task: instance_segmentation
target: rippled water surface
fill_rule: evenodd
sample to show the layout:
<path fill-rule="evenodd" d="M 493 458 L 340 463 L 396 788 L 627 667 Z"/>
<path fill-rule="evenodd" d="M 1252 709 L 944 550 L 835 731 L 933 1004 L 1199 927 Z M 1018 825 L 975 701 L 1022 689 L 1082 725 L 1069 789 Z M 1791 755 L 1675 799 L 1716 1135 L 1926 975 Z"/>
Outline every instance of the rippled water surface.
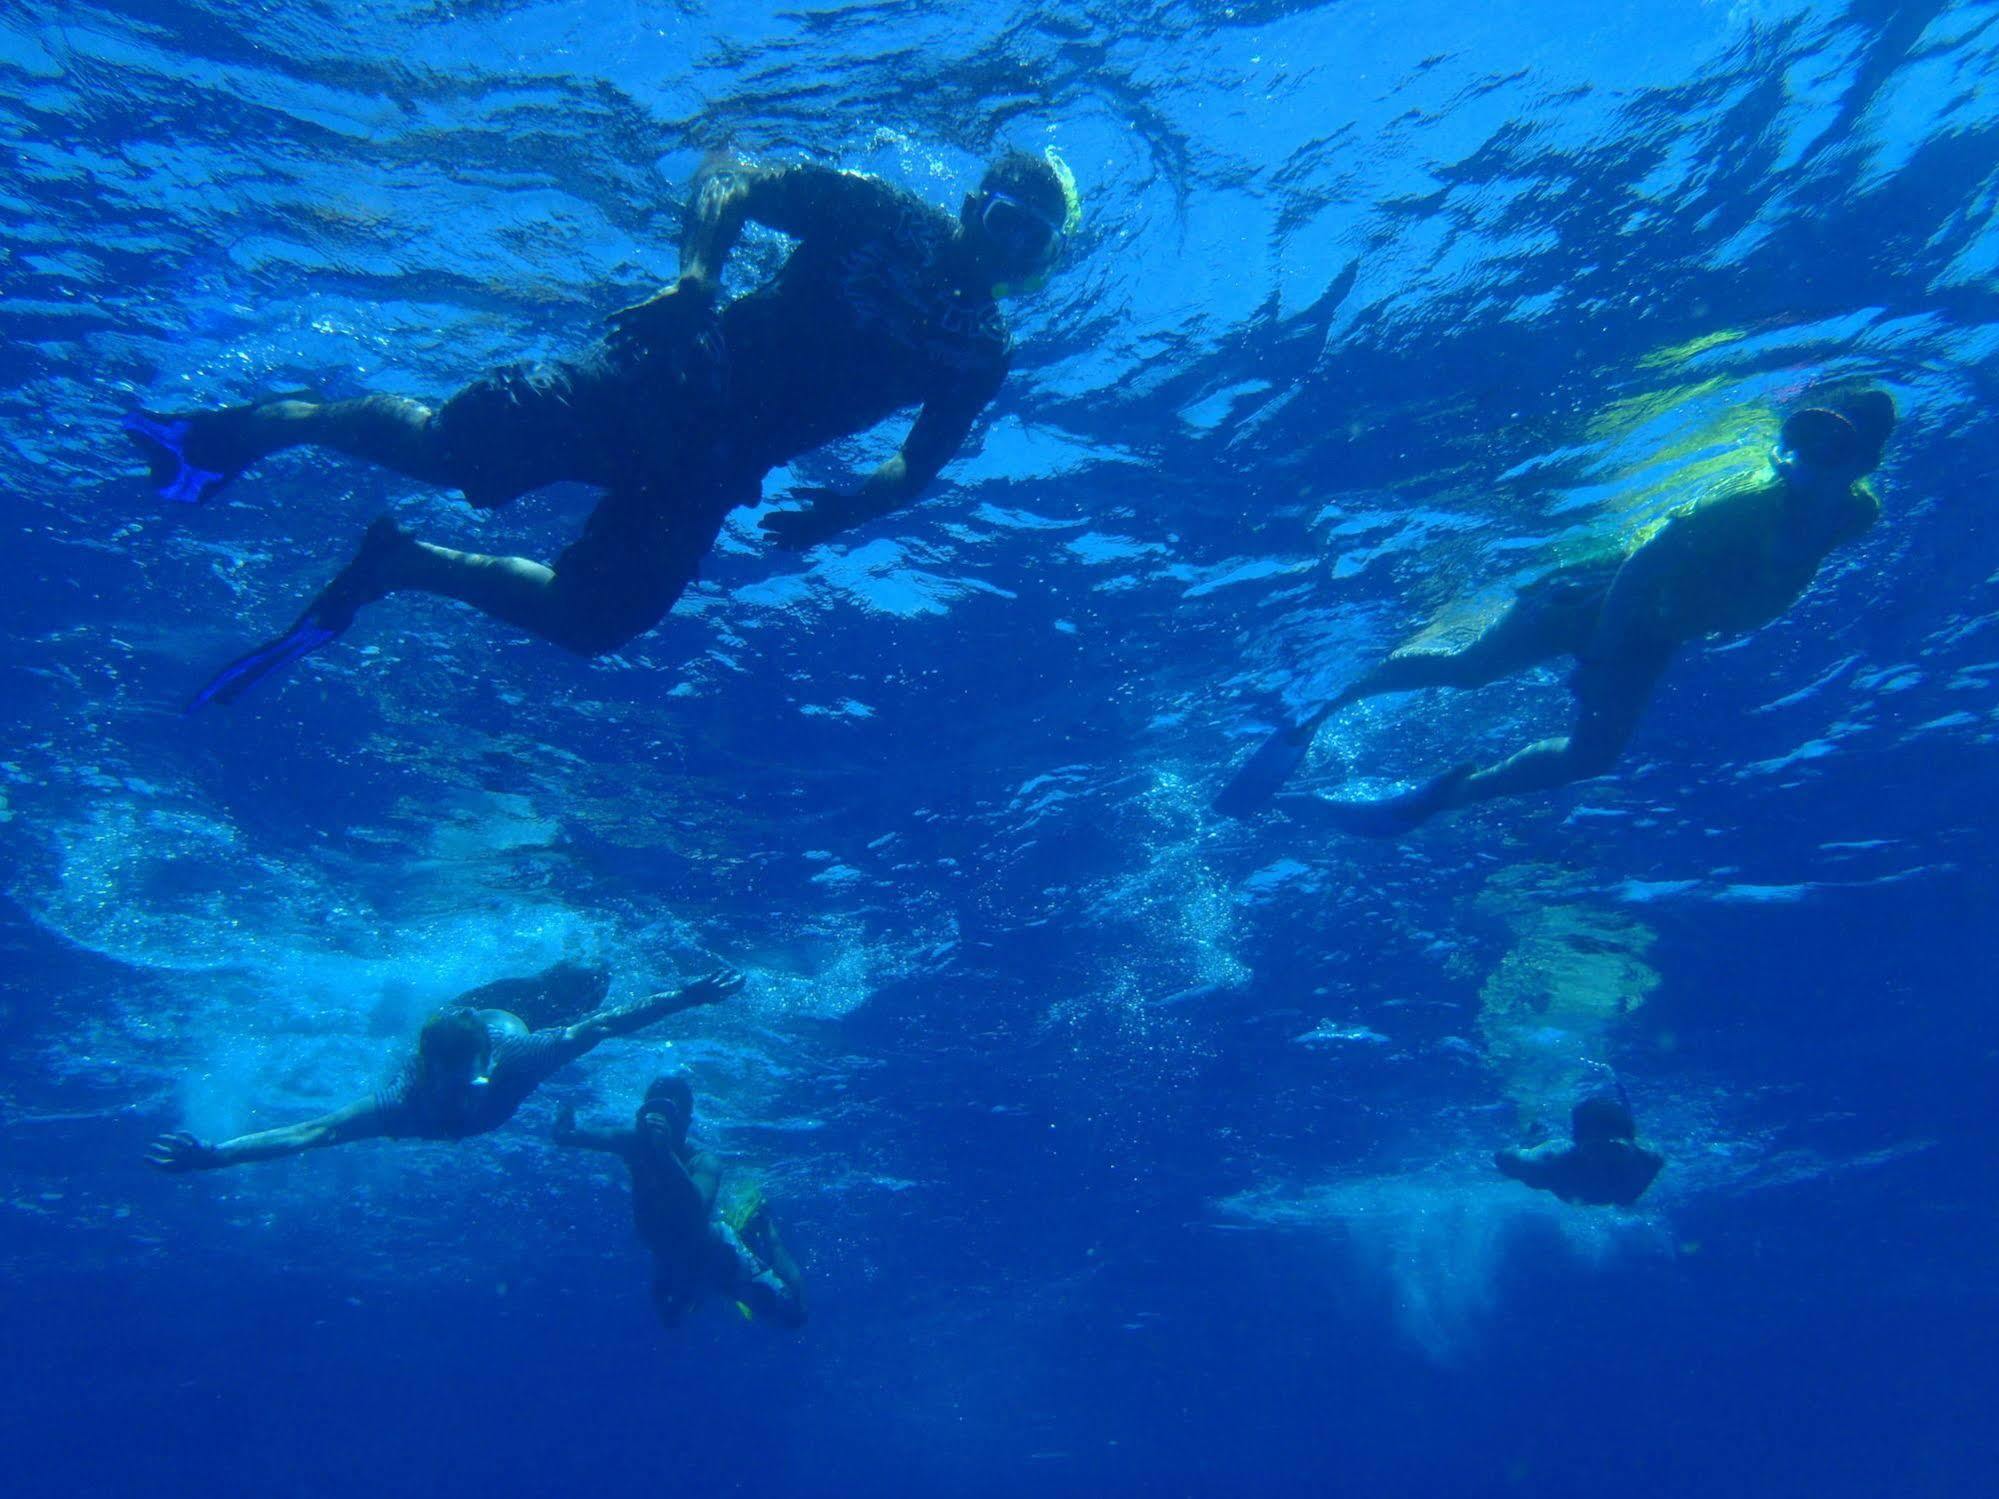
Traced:
<path fill-rule="evenodd" d="M 8 1329 L 0 1414 L 14 1493 L 786 1493 L 1981 1494 L 1992 1472 L 1993 825 L 1999 662 L 1993 355 L 1999 342 L 1999 5 L 1720 3 L 922 5 L 14 3 L 0 13 L 0 484 L 7 502 L 0 805 L 0 1300 Z M 742 510 L 672 618 L 615 657 L 584 664 L 431 599 L 391 599 L 334 648 L 229 712 L 179 713 L 207 669 L 286 622 L 382 510 L 445 544 L 551 556 L 590 503 L 561 488 L 494 512 L 325 453 L 284 453 L 197 511 L 156 502 L 117 435 L 120 414 L 300 389 L 441 396 L 491 364 L 565 353 L 673 273 L 687 178 L 715 148 L 869 170 L 953 208 L 999 148 L 1053 145 L 1076 170 L 1086 215 L 1066 268 L 1013 312 L 1019 354 L 990 419 L 924 502 L 807 555 L 771 550 Z M 1884 385 L 1904 415 L 1877 482 L 1885 518 L 1776 626 L 1682 653 L 1615 778 L 1442 819 L 1403 843 L 1359 843 L 1286 817 L 1223 822 L 1207 800 L 1259 737 L 1442 610 L 1475 613 L 1562 557 L 1616 540 L 1762 461 L 1781 410 L 1845 378 Z M 470 985 L 565 957 L 607 961 L 628 998 L 723 958 L 748 976 L 743 999 L 591 1056 L 499 1133 L 459 1147 L 381 1143 L 184 1181 L 144 1172 L 149 1134 L 255 1129 L 330 1107 L 379 1080 L 422 1016 Z M 619 1112 L 669 1057 L 694 1070 L 702 1134 L 777 1204 L 812 1284 L 814 1322 L 796 1338 L 716 1312 L 669 1336 L 654 1325 L 621 1181 L 544 1143 L 557 1100 Z M 1375 793 L 1557 730 L 1568 700 L 1552 670 L 1476 692 L 1376 698 L 1324 732 L 1300 784 L 1327 794 Z M 1490 1150 L 1563 1113 L 1583 1058 L 1615 1064 L 1670 1167 L 1634 1214 L 1569 1211 L 1491 1175 Z M 900 420 L 771 475 L 765 501 L 864 470 L 900 440 Z M 784 253 L 761 231 L 735 257 L 745 286 Z"/>

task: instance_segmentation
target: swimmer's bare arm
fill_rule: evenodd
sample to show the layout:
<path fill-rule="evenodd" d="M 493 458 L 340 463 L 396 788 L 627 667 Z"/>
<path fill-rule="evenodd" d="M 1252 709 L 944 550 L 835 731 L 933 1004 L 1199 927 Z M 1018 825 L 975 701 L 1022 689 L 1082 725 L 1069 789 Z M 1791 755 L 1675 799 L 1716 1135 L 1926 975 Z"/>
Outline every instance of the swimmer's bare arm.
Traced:
<path fill-rule="evenodd" d="M 293 1125 L 247 1134 L 212 1145 L 185 1131 L 161 1135 L 150 1146 L 146 1159 L 155 1167 L 172 1173 L 212 1169 L 280 1157 L 385 1134 L 389 1123 L 375 1098 L 370 1097 L 316 1118 Z"/>
<path fill-rule="evenodd" d="M 566 1102 L 560 1106 L 552 1136 L 555 1143 L 572 1148 L 596 1150 L 629 1159 L 637 1141 L 636 1131 L 629 1129 L 602 1130 L 578 1125 L 574 1105 Z"/>
<path fill-rule="evenodd" d="M 562 1038 L 580 1055 L 608 1039 L 631 1034 L 675 1013 L 702 1006 L 719 1003 L 740 992 L 745 982 L 740 974 L 720 970 L 701 976 L 677 991 L 661 991 L 633 1003 L 600 1010 L 561 1030 Z"/>
<path fill-rule="evenodd" d="M 962 448 L 980 414 L 998 388 L 997 378 L 925 404 L 899 452 L 878 467 L 854 492 L 820 488 L 792 491 L 792 497 L 806 501 L 805 508 L 772 512 L 761 521 L 762 531 L 778 545 L 796 549 L 813 546 L 848 528 L 882 516 L 914 499 Z"/>
<path fill-rule="evenodd" d="M 1559 1159 L 1567 1155 L 1570 1147 L 1560 1141 L 1550 1141 L 1527 1149 L 1503 1149 L 1495 1153 L 1493 1160 L 1496 1169 L 1502 1174 L 1531 1187 L 1546 1190 L 1552 1190 L 1555 1173 L 1553 1168 Z"/>

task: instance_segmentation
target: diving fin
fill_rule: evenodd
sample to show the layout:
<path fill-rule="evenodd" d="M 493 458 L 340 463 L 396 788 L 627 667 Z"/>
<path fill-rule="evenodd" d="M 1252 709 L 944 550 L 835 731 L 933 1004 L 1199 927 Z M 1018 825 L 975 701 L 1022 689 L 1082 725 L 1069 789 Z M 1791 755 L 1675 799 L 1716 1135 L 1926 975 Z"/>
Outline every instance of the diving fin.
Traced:
<path fill-rule="evenodd" d="M 230 662 L 196 693 L 184 711 L 191 714 L 211 703 L 231 704 L 259 681 L 336 639 L 341 632 L 317 624 L 310 611 L 285 635 L 261 645 Z"/>
<path fill-rule="evenodd" d="M 257 416 L 278 403 L 318 403 L 322 398 L 312 389 L 284 391 L 254 403 L 189 413 L 131 412 L 122 418 L 119 426 L 145 459 L 155 492 L 170 503 L 201 504 L 235 480 L 243 470 L 274 444 L 256 437 Z"/>
<path fill-rule="evenodd" d="M 188 460 L 185 450 L 192 423 L 192 418 L 162 416 L 142 411 L 127 414 L 121 421 L 121 428 L 148 463 L 150 480 L 160 497 L 172 503 L 201 504 L 236 478 L 236 472 L 203 468 Z"/>
<path fill-rule="evenodd" d="M 337 639 L 352 623 L 359 608 L 380 598 L 387 590 L 380 570 L 389 550 L 405 542 L 405 535 L 391 517 L 384 515 L 371 523 L 354 558 L 318 593 L 286 634 L 259 646 L 230 662 L 196 693 L 184 710 L 190 714 L 212 703 L 232 704 L 255 684 Z"/>
<path fill-rule="evenodd" d="M 1211 802 L 1214 812 L 1230 818 L 1247 818 L 1264 808 L 1302 764 L 1318 731 L 1334 709 L 1328 704 L 1299 722 L 1276 731 L 1269 735 Z"/>

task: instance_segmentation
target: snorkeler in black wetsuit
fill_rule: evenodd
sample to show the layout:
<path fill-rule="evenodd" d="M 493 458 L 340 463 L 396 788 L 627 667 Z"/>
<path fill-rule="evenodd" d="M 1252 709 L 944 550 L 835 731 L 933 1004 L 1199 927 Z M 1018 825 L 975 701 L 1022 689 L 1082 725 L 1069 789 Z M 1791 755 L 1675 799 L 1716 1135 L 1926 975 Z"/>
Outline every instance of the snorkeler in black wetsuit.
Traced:
<path fill-rule="evenodd" d="M 1666 1158 L 1636 1141 L 1634 1116 L 1620 1086 L 1614 1092 L 1596 1092 L 1578 1102 L 1572 1110 L 1571 1141 L 1552 1141 L 1525 1149 L 1502 1149 L 1494 1155 L 1494 1165 L 1501 1173 L 1535 1189 L 1549 1191 L 1565 1202 L 1580 1205 L 1630 1207 L 1636 1203 L 1663 1167 Z"/>
<path fill-rule="evenodd" d="M 901 449 L 853 492 L 809 490 L 805 507 L 769 514 L 762 528 L 779 545 L 804 548 L 912 500 L 956 453 L 1005 377 L 1012 343 L 997 298 L 1040 286 L 1080 219 L 1072 177 L 1058 159 L 1011 152 L 992 166 L 956 217 L 880 180 L 817 166 L 705 168 L 698 178 L 677 283 L 611 318 L 608 336 L 577 361 L 492 372 L 437 407 L 383 394 L 329 403 L 294 397 L 198 414 L 135 413 L 124 422 L 164 498 L 200 502 L 264 455 L 302 443 L 325 446 L 461 492 L 474 507 L 490 508 L 562 479 L 605 489 L 582 534 L 553 564 L 453 551 L 405 536 L 387 516 L 371 525 L 354 560 L 312 601 L 291 631 L 229 664 L 193 700 L 230 702 L 260 678 L 338 637 L 362 607 L 400 589 L 451 597 L 584 656 L 612 651 L 658 623 L 690 582 L 731 508 L 757 502 L 766 471 L 915 404 L 922 408 Z M 771 281 L 722 306 L 722 264 L 750 219 L 795 237 L 796 246 Z"/>
<path fill-rule="evenodd" d="M 688 1141 L 693 1109 L 692 1087 L 684 1075 L 670 1074 L 652 1079 L 630 1129 L 600 1130 L 577 1125 L 573 1106 L 562 1107 L 554 1135 L 557 1144 L 615 1154 L 627 1167 L 631 1180 L 635 1226 L 653 1257 L 652 1299 L 662 1323 L 671 1328 L 704 1292 L 728 1296 L 753 1313 L 792 1328 L 803 1326 L 807 1315 L 799 1269 L 781 1241 L 766 1206 L 759 1201 L 738 1228 L 724 1221 L 716 1211 L 721 1179 L 720 1162 Z"/>
<path fill-rule="evenodd" d="M 631 1034 L 680 1011 L 723 1001 L 742 987 L 738 974 L 705 975 L 676 992 L 663 992 L 621 1007 L 595 1008 L 568 1023 L 533 1030 L 514 1008 L 486 1008 L 483 1004 L 508 1003 L 530 1011 L 578 1012 L 574 1001 L 600 1004 L 608 986 L 608 971 L 559 965 L 534 979 L 501 981 L 472 991 L 425 1023 L 415 1051 L 388 1086 L 347 1106 L 311 1120 L 211 1144 L 183 1131 L 162 1135 L 151 1146 L 147 1158 L 155 1167 L 173 1172 L 213 1169 L 375 1137 L 457 1140 L 497 1129 L 553 1073 L 608 1039 Z"/>

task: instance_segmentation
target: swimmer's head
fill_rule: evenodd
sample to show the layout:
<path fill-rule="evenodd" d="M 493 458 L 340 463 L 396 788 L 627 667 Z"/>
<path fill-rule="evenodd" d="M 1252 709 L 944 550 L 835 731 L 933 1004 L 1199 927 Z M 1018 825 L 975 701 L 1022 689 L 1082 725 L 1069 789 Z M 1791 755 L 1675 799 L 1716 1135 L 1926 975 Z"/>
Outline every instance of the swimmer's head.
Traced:
<path fill-rule="evenodd" d="M 1605 1142 L 1619 1140 L 1629 1141 L 1635 1137 L 1635 1121 L 1628 1106 L 1615 1097 L 1594 1096 L 1578 1102 L 1572 1112 L 1572 1136 L 1577 1143 Z"/>
<path fill-rule="evenodd" d="M 1012 149 L 988 168 L 975 194 L 968 195 L 961 211 L 961 227 L 992 281 L 995 297 L 1037 289 L 1057 265 L 1067 242 L 1081 223 L 1081 209 L 1073 175 L 1052 148 L 1040 157 Z"/>
<path fill-rule="evenodd" d="M 691 1125 L 694 1100 L 691 1079 L 684 1071 L 655 1076 L 648 1085 L 642 1102 L 637 1112 L 637 1122 L 642 1129 L 653 1122 L 666 1129 L 675 1144 L 683 1142 Z"/>
<path fill-rule="evenodd" d="M 460 1007 L 438 1012 L 425 1023 L 419 1035 L 418 1050 L 423 1066 L 433 1075 L 442 1077 L 461 1076 L 475 1072 L 483 1060 L 488 1047 L 488 1037 L 485 1025 L 476 1012 L 469 1008 Z"/>
<path fill-rule="evenodd" d="M 1851 483 L 1878 467 L 1898 416 L 1889 394 L 1875 388 L 1845 394 L 1793 413 L 1784 423 L 1777 465 L 1787 478 L 1805 476 L 1819 477 L 1842 484 Z"/>

